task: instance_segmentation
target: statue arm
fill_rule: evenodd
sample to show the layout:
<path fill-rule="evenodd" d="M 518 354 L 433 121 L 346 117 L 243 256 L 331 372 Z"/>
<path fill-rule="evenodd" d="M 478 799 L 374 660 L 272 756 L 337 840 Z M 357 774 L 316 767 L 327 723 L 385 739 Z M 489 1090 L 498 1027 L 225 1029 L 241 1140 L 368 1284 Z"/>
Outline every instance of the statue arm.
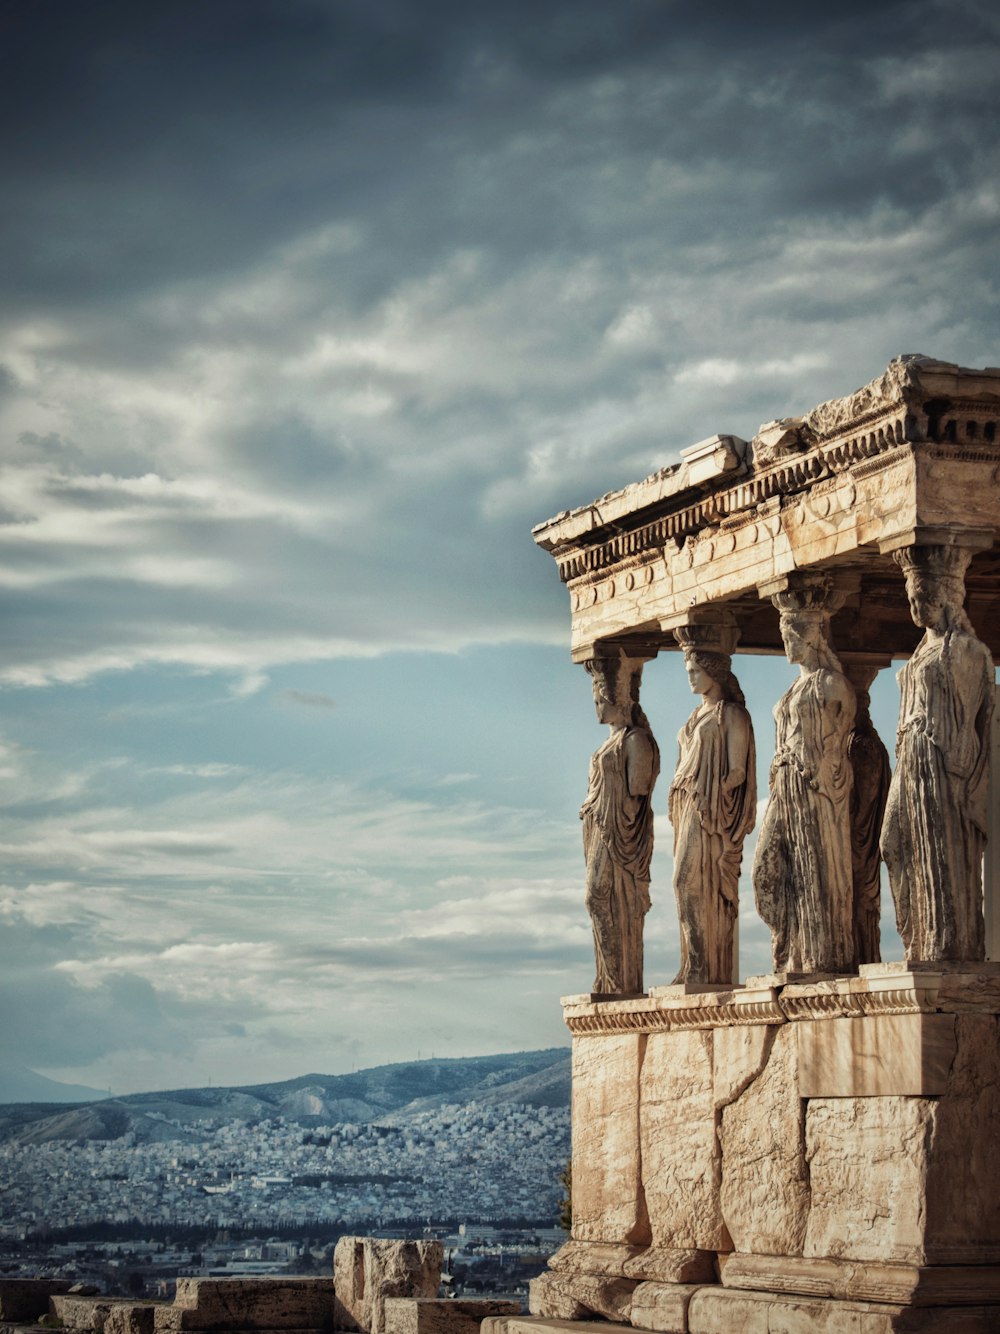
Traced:
<path fill-rule="evenodd" d="M 822 749 L 814 786 L 835 802 L 850 787 L 851 771 L 847 761 L 847 742 L 856 714 L 856 697 L 853 689 L 846 677 L 836 671 L 824 671 L 819 689 L 822 706 Z"/>
<path fill-rule="evenodd" d="M 954 670 L 952 686 L 955 704 L 955 734 L 951 745 L 944 749 L 944 761 L 947 769 L 955 778 L 975 786 L 985 764 L 992 699 L 992 663 L 984 647 L 966 638 L 966 642 L 953 646 Z"/>
<path fill-rule="evenodd" d="M 641 728 L 637 728 L 628 734 L 624 742 L 626 786 L 630 797 L 637 798 L 648 795 L 652 790 L 656 775 L 655 753 L 652 738 L 648 732 Z"/>
<path fill-rule="evenodd" d="M 749 715 L 739 706 L 727 706 L 725 710 L 725 735 L 727 750 L 727 772 L 722 784 L 723 791 L 730 791 L 741 786 L 746 781 L 751 738 Z"/>

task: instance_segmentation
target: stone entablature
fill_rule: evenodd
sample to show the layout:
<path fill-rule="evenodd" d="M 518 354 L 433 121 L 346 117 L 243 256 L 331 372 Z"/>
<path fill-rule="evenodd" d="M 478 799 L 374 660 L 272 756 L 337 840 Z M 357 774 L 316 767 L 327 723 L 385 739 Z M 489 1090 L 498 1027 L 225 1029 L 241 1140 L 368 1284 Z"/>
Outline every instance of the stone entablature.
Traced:
<path fill-rule="evenodd" d="M 832 625 L 836 646 L 895 656 L 910 652 L 917 640 L 900 597 L 900 575 L 888 558 L 891 550 L 921 541 L 961 541 L 987 554 L 1000 530 L 1000 369 L 969 370 L 920 356 L 897 358 L 880 378 L 851 396 L 819 405 L 804 417 L 767 424 L 749 444 L 733 436 L 718 436 L 682 452 L 682 462 L 585 506 L 558 515 L 533 529 L 534 540 L 554 557 L 572 598 L 572 656 L 584 662 L 604 640 L 636 641 L 665 650 L 677 647 L 669 632 L 699 610 L 723 606 L 735 618 L 741 651 L 780 652 L 776 615 L 759 597 L 779 590 L 788 574 L 820 566 L 836 569 L 848 598 Z M 995 656 L 1000 658 L 1000 622 L 995 614 L 998 563 L 991 553 L 975 558 L 968 579 L 970 617 Z"/>

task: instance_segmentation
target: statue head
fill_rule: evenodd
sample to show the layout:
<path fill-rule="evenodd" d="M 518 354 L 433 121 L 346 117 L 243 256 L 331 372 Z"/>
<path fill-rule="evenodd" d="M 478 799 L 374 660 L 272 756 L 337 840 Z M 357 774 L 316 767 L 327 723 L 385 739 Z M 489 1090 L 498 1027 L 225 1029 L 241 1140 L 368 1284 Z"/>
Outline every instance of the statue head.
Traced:
<path fill-rule="evenodd" d="M 842 597 L 827 574 L 819 573 L 800 578 L 795 585 L 773 596 L 772 603 L 779 612 L 780 631 L 787 659 L 809 671 L 821 668 L 840 671 L 840 663 L 831 646 L 829 626 L 832 614 L 842 602 Z"/>
<path fill-rule="evenodd" d="M 593 682 L 593 694 L 598 721 L 614 726 L 647 725 L 639 703 L 643 661 L 627 658 L 623 652 L 593 657 L 584 664 Z"/>
<path fill-rule="evenodd" d="M 893 558 L 904 573 L 907 595 L 912 619 L 918 627 L 944 632 L 957 630 L 972 631 L 964 610 L 965 592 L 965 575 L 972 553 L 968 549 L 954 546 L 928 545 L 909 547 L 893 553 Z"/>
<path fill-rule="evenodd" d="M 797 664 L 807 663 L 811 657 L 821 658 L 824 648 L 828 648 L 827 631 L 829 615 L 823 612 L 799 609 L 781 613 L 780 620 L 780 630 L 788 661 Z"/>
<path fill-rule="evenodd" d="M 685 665 L 693 693 L 706 695 L 714 683 L 719 689 L 719 700 L 733 702 L 743 705 L 745 701 L 738 682 L 731 669 L 731 656 L 725 653 L 701 648 L 689 647 L 684 650 Z"/>

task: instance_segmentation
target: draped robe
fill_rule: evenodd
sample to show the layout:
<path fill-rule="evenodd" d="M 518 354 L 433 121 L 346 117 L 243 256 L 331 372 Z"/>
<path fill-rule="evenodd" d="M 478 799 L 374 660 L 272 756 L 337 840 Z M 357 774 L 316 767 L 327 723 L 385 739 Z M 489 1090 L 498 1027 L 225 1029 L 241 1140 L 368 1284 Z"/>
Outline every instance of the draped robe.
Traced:
<path fill-rule="evenodd" d="M 649 906 L 649 870 L 653 847 L 652 789 L 659 769 L 659 752 L 652 734 L 645 728 L 629 727 L 614 731 L 591 758 L 588 793 L 580 812 L 583 823 L 583 843 L 586 866 L 586 900 L 593 927 L 596 964 L 595 993 L 635 994 L 643 990 L 643 921 Z M 638 732 L 644 735 L 652 749 L 653 765 L 649 793 L 633 797 L 628 788 L 626 739 Z"/>
<path fill-rule="evenodd" d="M 760 915 L 772 932 L 774 967 L 778 972 L 846 972 L 852 969 L 854 952 L 852 859 L 850 813 L 852 774 L 846 750 L 854 718 L 854 692 L 844 675 L 822 667 L 799 677 L 775 708 L 776 752 L 771 768 L 770 798 L 759 836 L 753 872 L 754 891 Z M 838 677 L 844 702 L 830 698 L 829 686 Z"/>
<path fill-rule="evenodd" d="M 674 887 L 681 932 L 681 969 L 675 981 L 732 983 L 734 926 L 738 913 L 738 883 L 744 839 L 754 824 L 756 808 L 755 750 L 749 713 L 737 703 L 720 701 L 708 710 L 696 709 L 678 735 L 679 759 L 669 796 L 669 815 L 674 831 Z M 725 784 L 730 772 L 730 732 L 744 722 L 749 743 L 743 782 L 727 790 Z"/>
<path fill-rule="evenodd" d="M 982 960 L 985 955 L 981 864 L 987 829 L 987 795 L 989 772 L 989 730 L 994 690 L 994 671 L 988 649 L 974 635 L 961 631 L 923 640 L 898 675 L 901 691 L 896 770 L 892 778 L 881 840 L 907 960 Z"/>

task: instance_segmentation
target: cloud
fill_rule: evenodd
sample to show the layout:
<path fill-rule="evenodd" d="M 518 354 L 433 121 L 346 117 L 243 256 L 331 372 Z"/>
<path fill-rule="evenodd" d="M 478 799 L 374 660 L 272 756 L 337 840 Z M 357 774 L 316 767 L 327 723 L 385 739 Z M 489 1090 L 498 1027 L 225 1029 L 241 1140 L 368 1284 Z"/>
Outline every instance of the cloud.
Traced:
<path fill-rule="evenodd" d="M 289 688 L 281 692 L 281 698 L 295 704 L 313 709 L 328 710 L 337 709 L 337 702 L 329 696 L 319 692 L 312 692 Z"/>
<path fill-rule="evenodd" d="M 42 41 L 27 19 L 10 36 L 24 68 L 53 69 L 66 100 L 86 86 L 85 116 L 32 115 L 6 174 L 14 201 L 5 249 L 11 259 L 0 358 L 9 371 L 0 429 L 17 446 L 1 482 L 11 521 L 0 525 L 0 584 L 8 642 L 2 679 L 26 687 L 163 663 L 233 673 L 238 693 L 280 663 L 548 637 L 560 604 L 549 566 L 530 550 L 530 524 L 643 474 L 716 429 L 750 436 L 759 422 L 855 387 L 911 343 L 915 319 L 926 351 L 970 362 L 985 359 L 995 338 L 995 286 L 986 254 L 997 214 L 990 81 L 963 77 L 960 99 L 940 91 L 993 57 L 988 18 L 973 4 L 955 31 L 939 7 L 896 3 L 864 19 L 872 40 L 859 47 L 852 26 L 861 9 L 708 20 L 696 7 L 639 4 L 613 14 L 588 2 L 518 23 L 506 11 L 439 5 L 419 23 L 376 7 L 258 6 L 233 44 L 224 5 L 131 11 L 102 4 L 84 30 L 74 21 Z M 143 117 L 121 118 L 141 77 Z M 183 62 L 186 113 L 177 117 L 173 94 Z M 30 95 L 15 77 L 10 98 Z"/>
<path fill-rule="evenodd" d="M 0 142 L 5 191 L 0 282 L 0 680 L 14 725 L 0 760 L 5 859 L 3 983 L 41 1057 L 147 1083 L 192 1076 L 195 1051 L 218 1073 L 325 1052 L 342 1059 L 348 1030 L 395 1056 L 430 1032 L 507 1046 L 509 1022 L 563 1040 L 553 996 L 589 969 L 587 923 L 574 899 L 579 856 L 562 751 L 575 745 L 567 700 L 522 665 L 519 645 L 566 644 L 566 592 L 529 536 L 534 522 L 650 473 L 716 430 L 750 437 L 759 423 L 857 388 L 901 351 L 921 351 L 972 365 L 996 362 L 997 99 L 995 18 L 981 0 L 849 0 L 835 8 L 598 2 L 414 5 L 321 0 L 145 4 L 101 0 L 86 6 L 21 6 L 6 28 L 5 108 L 20 132 Z M 475 710 L 426 673 L 411 693 L 414 660 L 480 648 Z M 666 974 L 675 950 L 666 844 L 661 836 L 652 966 Z M 746 957 L 766 962 L 766 932 L 746 914 Z"/>

